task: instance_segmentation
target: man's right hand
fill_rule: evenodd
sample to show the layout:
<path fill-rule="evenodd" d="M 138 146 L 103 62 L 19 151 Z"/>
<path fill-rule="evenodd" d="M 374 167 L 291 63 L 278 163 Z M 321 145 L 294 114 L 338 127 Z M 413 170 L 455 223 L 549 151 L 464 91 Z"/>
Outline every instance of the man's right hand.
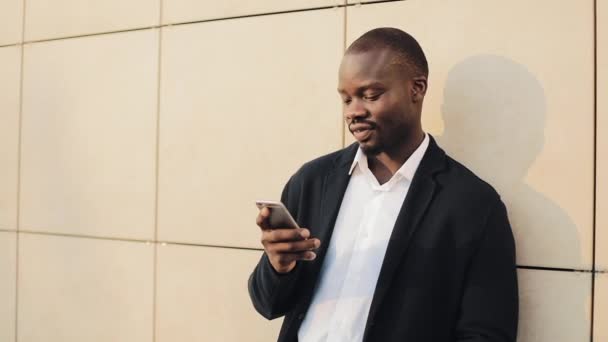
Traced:
<path fill-rule="evenodd" d="M 315 251 L 320 245 L 320 240 L 316 238 L 310 238 L 310 233 L 308 229 L 304 228 L 271 228 L 268 221 L 270 214 L 269 208 L 265 207 L 260 210 L 255 223 L 262 229 L 261 242 L 272 266 L 279 273 L 288 273 L 294 268 L 297 260 L 313 260 L 317 257 Z"/>

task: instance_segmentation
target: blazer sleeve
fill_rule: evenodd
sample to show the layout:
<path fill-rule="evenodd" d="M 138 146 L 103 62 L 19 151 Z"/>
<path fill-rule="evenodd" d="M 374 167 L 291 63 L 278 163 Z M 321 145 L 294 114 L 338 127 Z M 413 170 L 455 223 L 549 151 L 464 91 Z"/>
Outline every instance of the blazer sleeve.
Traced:
<path fill-rule="evenodd" d="M 288 273 L 282 274 L 275 271 L 265 252 L 261 258 L 248 280 L 248 291 L 254 307 L 259 314 L 268 319 L 273 319 L 284 315 L 293 308 L 295 301 L 293 299 L 297 282 L 301 272 L 301 268 L 298 261 L 295 268 Z M 282 193 L 281 200 L 291 212 L 294 217 L 297 217 L 297 213 L 293 212 L 294 208 L 298 208 L 297 203 L 293 203 L 297 197 L 295 193 L 298 188 L 293 184 L 295 183 L 294 176 L 289 180 Z"/>
<path fill-rule="evenodd" d="M 518 287 L 515 256 L 515 244 L 506 209 L 502 201 L 498 198 L 494 206 L 490 209 L 479 247 L 474 256 L 470 265 L 465 282 L 460 315 L 456 329 L 456 340 L 460 342 L 507 342 L 516 341 L 518 321 Z"/>

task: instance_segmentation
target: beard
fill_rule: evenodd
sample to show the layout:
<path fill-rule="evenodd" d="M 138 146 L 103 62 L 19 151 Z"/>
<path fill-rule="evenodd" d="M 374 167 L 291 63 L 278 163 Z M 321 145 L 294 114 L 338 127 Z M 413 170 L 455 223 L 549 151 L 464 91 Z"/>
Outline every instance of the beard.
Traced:
<path fill-rule="evenodd" d="M 392 154 L 399 150 L 400 148 L 411 136 L 405 129 L 397 130 L 398 133 L 390 132 L 389 136 L 380 130 L 376 131 L 377 134 L 371 139 L 363 142 L 359 142 L 359 146 L 366 156 L 375 157 L 382 153 Z"/>
<path fill-rule="evenodd" d="M 378 143 L 374 143 L 370 144 L 367 142 L 359 142 L 359 146 L 366 156 L 370 156 L 372 157 L 376 156 L 382 152 L 384 150 L 382 145 Z"/>

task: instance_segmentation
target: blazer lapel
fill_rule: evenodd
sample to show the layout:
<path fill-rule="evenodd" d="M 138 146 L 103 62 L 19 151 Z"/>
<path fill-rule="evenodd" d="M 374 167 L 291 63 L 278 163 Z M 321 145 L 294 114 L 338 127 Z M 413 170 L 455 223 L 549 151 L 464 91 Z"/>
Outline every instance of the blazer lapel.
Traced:
<path fill-rule="evenodd" d="M 348 172 L 358 148 L 358 144 L 354 143 L 334 160 L 335 166 L 325 177 L 323 185 L 323 192 L 320 211 L 321 215 L 321 224 L 318 237 L 322 242 L 323 247 L 319 252 L 317 265 L 320 267 L 324 258 L 333 230 L 339 209 L 349 182 L 350 176 Z"/>
<path fill-rule="evenodd" d="M 430 141 L 428 148 L 415 174 L 406 197 L 397 218 L 391 235 L 370 308 L 363 339 L 365 341 L 380 306 L 389 288 L 398 266 L 404 256 L 412 237 L 425 213 L 435 194 L 438 186 L 433 177 L 434 173 L 442 169 L 445 164 L 445 153 L 437 145 L 433 137 L 429 135 Z"/>

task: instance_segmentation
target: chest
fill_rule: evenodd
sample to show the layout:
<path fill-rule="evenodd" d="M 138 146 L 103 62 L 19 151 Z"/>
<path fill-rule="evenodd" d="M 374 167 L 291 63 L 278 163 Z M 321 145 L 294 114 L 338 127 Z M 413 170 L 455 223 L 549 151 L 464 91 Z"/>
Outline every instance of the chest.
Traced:
<path fill-rule="evenodd" d="M 394 225 L 408 191 L 409 183 L 405 179 L 391 184 L 386 183 L 382 185 L 372 183 L 366 174 L 355 172 L 351 178 L 343 198 L 336 220 L 329 249 L 333 253 L 342 254 L 355 252 L 360 253 L 365 253 L 387 243 L 390 238 Z"/>

